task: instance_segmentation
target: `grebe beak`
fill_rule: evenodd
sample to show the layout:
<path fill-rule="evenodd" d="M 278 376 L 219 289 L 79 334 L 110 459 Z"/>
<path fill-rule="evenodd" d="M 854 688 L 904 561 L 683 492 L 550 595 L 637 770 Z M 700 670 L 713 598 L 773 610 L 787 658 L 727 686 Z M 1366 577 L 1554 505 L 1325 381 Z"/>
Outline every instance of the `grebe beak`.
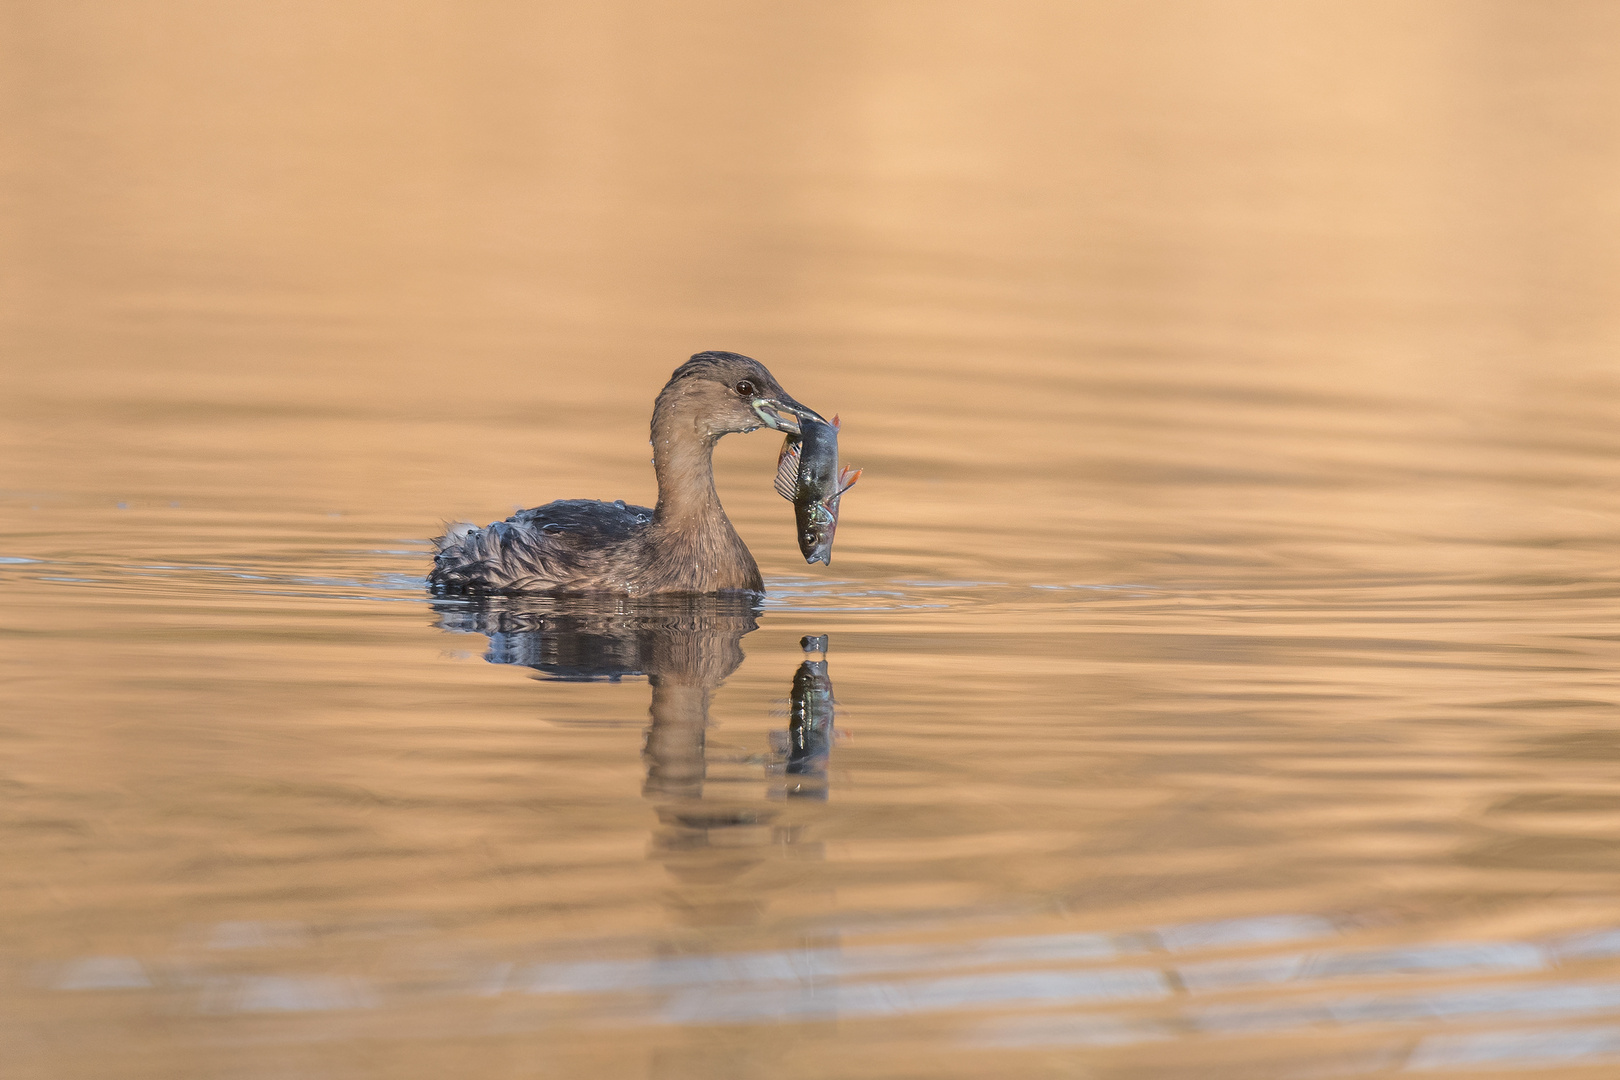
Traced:
<path fill-rule="evenodd" d="M 796 435 L 802 433 L 798 417 L 805 416 L 819 420 L 823 419 L 818 414 L 784 394 L 781 398 L 758 398 L 749 403 L 766 427 Z"/>

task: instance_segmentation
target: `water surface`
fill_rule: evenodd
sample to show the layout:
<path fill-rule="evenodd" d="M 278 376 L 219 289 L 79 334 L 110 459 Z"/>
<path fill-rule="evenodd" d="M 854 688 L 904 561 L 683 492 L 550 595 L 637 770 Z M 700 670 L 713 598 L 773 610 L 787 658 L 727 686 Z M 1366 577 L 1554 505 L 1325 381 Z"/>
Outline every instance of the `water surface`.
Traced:
<path fill-rule="evenodd" d="M 808 9 L 396 5 L 383 8 L 15 5 L 6 47 L 0 246 L 0 679 L 0 1047 L 16 1077 L 1204 1077 L 1606 1074 L 1620 1063 L 1620 489 L 1614 9 L 1571 4 L 823 5 Z M 703 347 L 758 355 L 798 399 L 844 420 L 843 456 L 867 472 L 845 503 L 832 567 L 804 566 L 763 433 L 721 444 L 720 493 L 770 584 L 758 607 L 478 604 L 426 594 L 427 540 L 449 519 L 489 520 L 554 497 L 652 498 L 646 417 L 667 372 Z M 806 705 L 804 637 L 827 635 L 823 680 L 837 712 Z"/>

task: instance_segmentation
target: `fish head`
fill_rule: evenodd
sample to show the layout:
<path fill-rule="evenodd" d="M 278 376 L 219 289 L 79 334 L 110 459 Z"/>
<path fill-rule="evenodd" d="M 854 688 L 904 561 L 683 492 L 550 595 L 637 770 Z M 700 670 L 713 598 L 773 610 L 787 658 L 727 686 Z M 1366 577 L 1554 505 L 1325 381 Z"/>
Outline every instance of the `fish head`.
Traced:
<path fill-rule="evenodd" d="M 812 501 L 803 505 L 800 517 L 799 547 L 807 563 L 819 562 L 830 566 L 830 558 L 838 518 L 837 495 L 822 501 Z"/>
<path fill-rule="evenodd" d="M 862 470 L 846 467 L 840 469 L 837 483 L 831 495 L 822 500 L 813 500 L 799 505 L 799 546 L 807 563 L 819 562 L 830 567 L 830 557 L 839 517 L 840 499 L 860 478 Z"/>

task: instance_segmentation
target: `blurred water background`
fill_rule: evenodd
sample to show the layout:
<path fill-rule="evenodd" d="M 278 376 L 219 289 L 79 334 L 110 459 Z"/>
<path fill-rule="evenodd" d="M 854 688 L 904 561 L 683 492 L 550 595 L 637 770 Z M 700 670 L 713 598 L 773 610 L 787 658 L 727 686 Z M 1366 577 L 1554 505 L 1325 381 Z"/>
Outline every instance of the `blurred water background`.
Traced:
<path fill-rule="evenodd" d="M 0 8 L 0 1043 L 7 1078 L 641 1077 L 645 1078 L 1612 1076 L 1620 1064 L 1620 305 L 1620 6 L 1587 0 L 926 2 L 235 4 L 12 0 Z M 832 568 L 806 568 L 772 481 L 776 439 L 734 436 L 719 451 L 720 493 L 770 583 L 762 610 L 647 613 L 433 602 L 422 589 L 430 535 L 559 497 L 653 498 L 646 429 L 653 394 L 685 355 L 712 347 L 757 355 L 801 401 L 844 420 L 843 456 L 867 472 L 846 500 Z M 801 637 L 824 633 L 836 721 L 804 724 Z"/>

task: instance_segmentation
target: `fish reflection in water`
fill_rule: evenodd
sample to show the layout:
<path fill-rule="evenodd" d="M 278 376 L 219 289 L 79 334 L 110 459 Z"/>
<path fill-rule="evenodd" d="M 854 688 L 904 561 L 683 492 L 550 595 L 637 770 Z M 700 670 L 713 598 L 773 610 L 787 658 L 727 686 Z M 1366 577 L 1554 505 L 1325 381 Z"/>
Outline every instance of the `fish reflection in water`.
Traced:
<path fill-rule="evenodd" d="M 807 655 L 794 676 L 790 697 L 789 726 L 786 732 L 772 732 L 772 746 L 782 757 L 782 761 L 774 766 L 784 772 L 787 780 L 784 795 L 826 799 L 827 793 L 827 773 L 834 731 L 835 704 L 826 658 L 828 635 L 811 635 L 801 639 L 801 647 Z"/>
<path fill-rule="evenodd" d="M 626 677 L 645 676 L 651 686 L 650 719 L 643 750 L 646 767 L 643 795 L 657 807 L 659 825 L 653 835 L 653 852 L 682 883 L 713 888 L 707 900 L 688 894 L 678 900 L 702 922 L 747 921 L 736 896 L 723 888 L 759 860 L 749 853 L 767 845 L 795 845 L 800 856 L 813 855 L 819 846 L 805 842 L 803 825 L 781 821 L 781 811 L 730 793 L 707 793 L 711 760 L 707 742 L 712 694 L 745 660 L 741 639 L 758 628 L 760 605 L 750 595 L 668 597 L 487 597 L 435 604 L 441 628 L 455 632 L 476 632 L 489 638 L 488 662 L 531 667 L 543 681 L 618 682 Z M 826 657 L 827 635 L 804 637 L 806 657 L 792 677 L 788 729 L 771 733 L 771 752 L 726 759 L 759 769 L 772 779 L 771 795 L 827 799 L 827 766 L 833 735 L 833 695 Z"/>

